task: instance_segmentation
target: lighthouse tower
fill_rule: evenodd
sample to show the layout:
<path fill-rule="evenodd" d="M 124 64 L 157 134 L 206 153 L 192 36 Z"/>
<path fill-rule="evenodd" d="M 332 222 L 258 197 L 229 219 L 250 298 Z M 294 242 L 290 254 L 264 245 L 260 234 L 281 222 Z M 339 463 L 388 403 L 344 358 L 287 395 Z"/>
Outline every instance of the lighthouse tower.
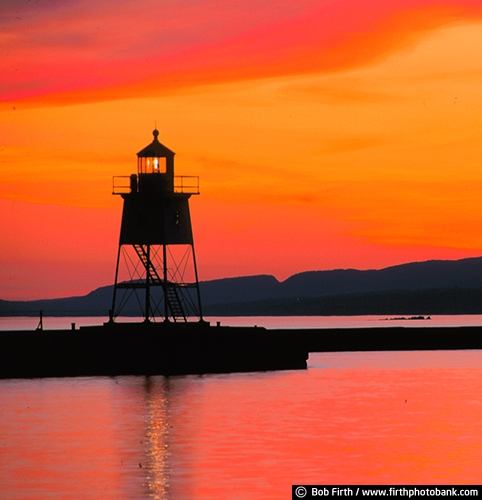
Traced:
<path fill-rule="evenodd" d="M 191 176 L 174 176 L 174 152 L 158 141 L 159 131 L 153 130 L 153 142 L 137 153 L 137 174 L 113 177 L 113 194 L 121 195 L 124 201 L 114 287 L 111 321 L 122 314 L 131 315 L 133 307 L 143 316 L 145 321 L 187 322 L 189 318 L 202 319 L 199 285 L 189 207 L 189 197 L 199 193 L 199 178 Z"/>

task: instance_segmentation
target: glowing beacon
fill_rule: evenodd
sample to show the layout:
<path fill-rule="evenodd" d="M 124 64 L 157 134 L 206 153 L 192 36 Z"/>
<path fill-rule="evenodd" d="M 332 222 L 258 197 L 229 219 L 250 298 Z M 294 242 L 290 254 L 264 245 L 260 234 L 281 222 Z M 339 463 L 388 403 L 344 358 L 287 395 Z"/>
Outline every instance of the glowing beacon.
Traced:
<path fill-rule="evenodd" d="M 137 173 L 130 176 L 115 176 L 113 182 L 113 194 L 121 195 L 124 201 L 114 287 L 113 302 L 109 320 L 113 321 L 121 314 L 131 315 L 133 306 L 142 314 L 146 322 L 158 320 L 180 322 L 185 322 L 194 317 L 202 321 L 200 293 L 189 207 L 189 196 L 199 193 L 199 178 L 194 176 L 174 176 L 174 152 L 158 141 L 159 130 L 153 130 L 153 142 L 137 153 L 138 161 Z"/>

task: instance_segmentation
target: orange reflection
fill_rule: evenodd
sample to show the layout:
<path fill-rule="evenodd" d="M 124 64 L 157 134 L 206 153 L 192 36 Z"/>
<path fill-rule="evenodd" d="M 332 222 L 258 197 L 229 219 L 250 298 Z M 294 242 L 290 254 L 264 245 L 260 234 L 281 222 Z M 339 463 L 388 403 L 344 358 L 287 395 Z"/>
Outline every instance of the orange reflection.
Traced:
<path fill-rule="evenodd" d="M 1 488 L 7 499 L 20 496 L 42 500 L 58 495 L 68 500 L 91 496 L 102 499 L 121 500 L 135 498 L 170 499 L 253 498 L 280 499 L 290 494 L 292 484 L 478 484 L 480 480 L 480 422 L 482 418 L 482 354 L 478 351 L 331 353 L 310 355 L 308 371 L 297 371 L 162 378 L 124 377 L 1 381 L 2 463 Z"/>
<path fill-rule="evenodd" d="M 172 425 L 169 420 L 169 379 L 162 377 L 147 377 L 145 381 L 145 435 L 146 463 L 144 467 L 146 468 L 145 484 L 146 496 L 155 500 L 161 500 L 169 498 L 169 483 L 171 472 L 169 459 L 171 454 L 169 447 L 169 429 Z"/>
<path fill-rule="evenodd" d="M 76 379 L 47 379 L 42 381 L 14 380 L 1 382 L 2 409 L 9 408 L 1 413 L 2 439 L 2 455 L 9 460 L 2 460 L 2 477 L 0 481 L 2 493 L 9 497 L 45 499 L 57 495 L 66 500 L 76 500 L 84 496 L 92 496 L 100 499 L 123 498 L 124 481 L 119 456 L 118 444 L 112 439 L 113 407 L 112 393 L 102 380 L 80 378 Z"/>

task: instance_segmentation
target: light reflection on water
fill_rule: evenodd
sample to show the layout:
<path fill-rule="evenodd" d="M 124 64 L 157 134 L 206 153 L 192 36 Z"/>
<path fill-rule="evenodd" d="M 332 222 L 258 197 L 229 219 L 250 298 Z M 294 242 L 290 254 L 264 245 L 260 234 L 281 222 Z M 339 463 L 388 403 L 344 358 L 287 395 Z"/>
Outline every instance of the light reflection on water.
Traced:
<path fill-rule="evenodd" d="M 155 380 L 151 377 L 145 379 L 146 406 L 145 413 L 146 463 L 146 496 L 155 500 L 168 498 L 169 478 L 170 474 L 169 465 L 170 454 L 168 441 L 170 424 L 169 421 L 169 404 L 168 395 L 169 379 L 162 377 Z"/>
<path fill-rule="evenodd" d="M 0 381 L 0 489 L 2 499 L 134 499 L 289 498 L 292 484 L 479 484 L 482 463 L 482 351 L 437 351 L 433 352 L 319 353 L 310 355 L 308 371 L 295 371 L 176 377 L 105 377 Z"/>

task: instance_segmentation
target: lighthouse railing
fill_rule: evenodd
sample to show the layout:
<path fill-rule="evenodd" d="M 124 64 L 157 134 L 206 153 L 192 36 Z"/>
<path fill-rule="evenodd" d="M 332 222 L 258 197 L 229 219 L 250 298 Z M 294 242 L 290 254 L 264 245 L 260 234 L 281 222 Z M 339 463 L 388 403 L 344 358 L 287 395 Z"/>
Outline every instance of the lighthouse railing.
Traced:
<path fill-rule="evenodd" d="M 174 192 L 176 193 L 193 194 L 191 195 L 200 194 L 199 181 L 199 176 L 174 176 Z M 134 177 L 135 182 L 136 178 L 135 174 L 130 176 L 113 176 L 112 194 L 116 194 L 121 195 L 130 193 L 133 189 L 132 178 Z M 155 176 L 160 174 L 151 174 Z"/>
<path fill-rule="evenodd" d="M 200 194 L 199 185 L 199 176 L 174 176 L 174 192 L 178 193 L 195 194 Z"/>
<path fill-rule="evenodd" d="M 112 194 L 126 194 L 131 192 L 131 176 L 113 176 L 112 190 Z"/>

